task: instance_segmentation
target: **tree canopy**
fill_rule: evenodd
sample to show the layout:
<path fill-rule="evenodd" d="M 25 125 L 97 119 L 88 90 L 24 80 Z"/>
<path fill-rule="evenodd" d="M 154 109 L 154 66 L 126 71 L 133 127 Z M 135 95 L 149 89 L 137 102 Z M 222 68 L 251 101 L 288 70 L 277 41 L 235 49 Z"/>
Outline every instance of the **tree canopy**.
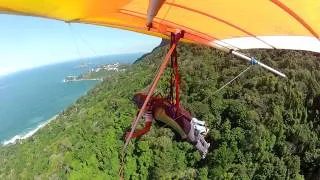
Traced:
<path fill-rule="evenodd" d="M 310 52 L 279 50 L 251 50 L 247 52 L 288 75 L 288 79 L 283 79 L 255 66 L 233 83 L 217 93 L 215 91 L 246 68 L 248 64 L 232 56 L 207 47 L 181 43 L 178 47 L 181 81 L 181 99 L 183 106 L 190 110 L 196 118 L 206 121 L 210 129 L 207 139 L 212 144 L 207 157 L 203 159 L 194 147 L 186 142 L 180 140 L 178 135 L 168 127 L 161 124 L 154 124 L 150 132 L 139 139 L 135 139 L 130 143 L 125 161 L 126 165 L 124 171 L 125 179 L 316 179 L 320 177 L 320 58 Z M 0 147 L 0 179 L 119 179 L 120 153 L 124 143 L 124 132 L 129 128 L 137 110 L 131 101 L 132 94 L 140 91 L 149 85 L 168 47 L 163 46 L 144 56 L 124 72 L 111 75 L 65 110 L 59 114 L 58 118 L 40 130 L 33 136 L 14 145 Z M 157 93 L 166 94 L 170 76 L 168 69 L 160 81 Z"/>

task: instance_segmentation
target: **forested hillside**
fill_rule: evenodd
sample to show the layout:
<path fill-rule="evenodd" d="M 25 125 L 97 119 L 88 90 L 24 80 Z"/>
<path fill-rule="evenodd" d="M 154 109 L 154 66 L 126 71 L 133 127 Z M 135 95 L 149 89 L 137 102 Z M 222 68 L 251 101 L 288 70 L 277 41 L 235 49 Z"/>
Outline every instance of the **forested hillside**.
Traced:
<path fill-rule="evenodd" d="M 181 140 L 169 127 L 158 124 L 153 125 L 151 132 L 130 144 L 126 158 L 125 179 L 316 179 L 320 177 L 320 58 L 308 52 L 276 50 L 255 50 L 248 53 L 288 75 L 288 79 L 280 78 L 258 67 L 254 66 L 236 81 L 218 93 L 215 91 L 246 68 L 248 63 L 226 54 L 207 47 L 182 43 L 178 48 L 181 78 L 181 92 L 182 104 L 198 118 L 207 122 L 210 129 L 207 139 L 212 144 L 206 159 L 201 159 L 200 155 L 193 146 Z M 131 98 L 134 93 L 142 90 L 150 84 L 158 66 L 167 51 L 167 47 L 156 48 L 151 54 L 145 56 L 126 71 L 107 78 L 66 110 L 55 120 L 28 139 L 17 144 L 0 148 L 0 179 L 119 179 L 120 153 L 123 146 L 123 133 L 129 128 L 136 113 L 136 108 L 131 102 Z M 166 72 L 159 85 L 158 93 L 166 94 L 170 72 Z"/>

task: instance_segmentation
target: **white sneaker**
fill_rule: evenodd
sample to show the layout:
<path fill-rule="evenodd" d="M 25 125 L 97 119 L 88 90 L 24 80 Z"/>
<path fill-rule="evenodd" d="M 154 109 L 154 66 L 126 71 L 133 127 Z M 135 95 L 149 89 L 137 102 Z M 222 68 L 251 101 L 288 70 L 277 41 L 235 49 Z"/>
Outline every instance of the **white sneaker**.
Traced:
<path fill-rule="evenodd" d="M 201 121 L 196 118 L 192 118 L 191 120 L 194 124 L 198 124 L 204 126 L 205 125 L 205 121 Z"/>
<path fill-rule="evenodd" d="M 205 147 L 207 148 L 205 149 L 209 149 L 210 145 L 210 143 L 206 143 Z"/>
<path fill-rule="evenodd" d="M 209 129 L 205 127 L 205 130 L 200 133 L 205 137 L 208 133 L 209 131 Z"/>
<path fill-rule="evenodd" d="M 194 127 L 198 132 L 198 133 L 203 135 L 206 136 L 209 131 L 209 129 L 204 126 L 200 125 L 194 125 Z"/>
<path fill-rule="evenodd" d="M 205 159 L 206 155 L 207 155 L 208 151 L 204 152 L 202 155 L 202 159 Z"/>

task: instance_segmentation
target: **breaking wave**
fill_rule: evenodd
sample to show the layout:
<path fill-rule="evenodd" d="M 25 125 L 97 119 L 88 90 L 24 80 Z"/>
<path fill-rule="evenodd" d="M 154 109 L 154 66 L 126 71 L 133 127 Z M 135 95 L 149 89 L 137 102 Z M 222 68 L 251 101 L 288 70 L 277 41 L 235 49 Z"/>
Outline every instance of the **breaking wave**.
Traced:
<path fill-rule="evenodd" d="M 30 137 L 34 134 L 40 129 L 45 126 L 50 122 L 55 119 L 59 115 L 55 115 L 55 116 L 49 119 L 49 120 L 42 123 L 37 126 L 36 128 L 32 129 L 29 131 L 16 135 L 10 139 L 8 140 L 3 141 L 1 144 L 4 146 L 11 144 L 15 144 L 18 140 L 21 140 L 26 139 Z"/>

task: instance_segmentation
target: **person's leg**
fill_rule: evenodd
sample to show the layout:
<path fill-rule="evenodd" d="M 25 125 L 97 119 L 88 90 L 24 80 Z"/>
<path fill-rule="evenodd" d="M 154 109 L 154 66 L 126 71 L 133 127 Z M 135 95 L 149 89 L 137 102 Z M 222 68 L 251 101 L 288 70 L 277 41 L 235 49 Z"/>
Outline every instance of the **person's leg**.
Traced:
<path fill-rule="evenodd" d="M 191 127 L 189 132 L 188 134 L 188 138 L 190 142 L 195 143 L 196 148 L 200 151 L 201 154 L 203 159 L 204 159 L 208 151 L 208 149 L 210 145 L 210 144 L 205 141 L 203 136 L 200 134 L 195 134 L 196 132 L 195 126 L 196 126 L 193 122 L 189 122 L 191 123 Z M 204 141 L 205 143 L 202 142 Z"/>
<path fill-rule="evenodd" d="M 199 139 L 196 145 L 196 148 L 199 150 L 201 154 L 203 159 L 205 158 L 208 151 L 209 150 L 205 147 L 203 145 L 200 141 Z"/>
<path fill-rule="evenodd" d="M 188 138 L 190 142 L 194 143 L 198 141 L 196 138 L 195 134 L 195 130 L 194 125 L 191 121 L 190 124 L 191 122 L 190 129 L 188 134 Z"/>
<path fill-rule="evenodd" d="M 200 141 L 207 150 L 208 150 L 209 146 L 210 148 L 210 143 L 207 143 L 204 137 L 205 136 L 199 135 L 199 137 L 198 137 Z"/>

